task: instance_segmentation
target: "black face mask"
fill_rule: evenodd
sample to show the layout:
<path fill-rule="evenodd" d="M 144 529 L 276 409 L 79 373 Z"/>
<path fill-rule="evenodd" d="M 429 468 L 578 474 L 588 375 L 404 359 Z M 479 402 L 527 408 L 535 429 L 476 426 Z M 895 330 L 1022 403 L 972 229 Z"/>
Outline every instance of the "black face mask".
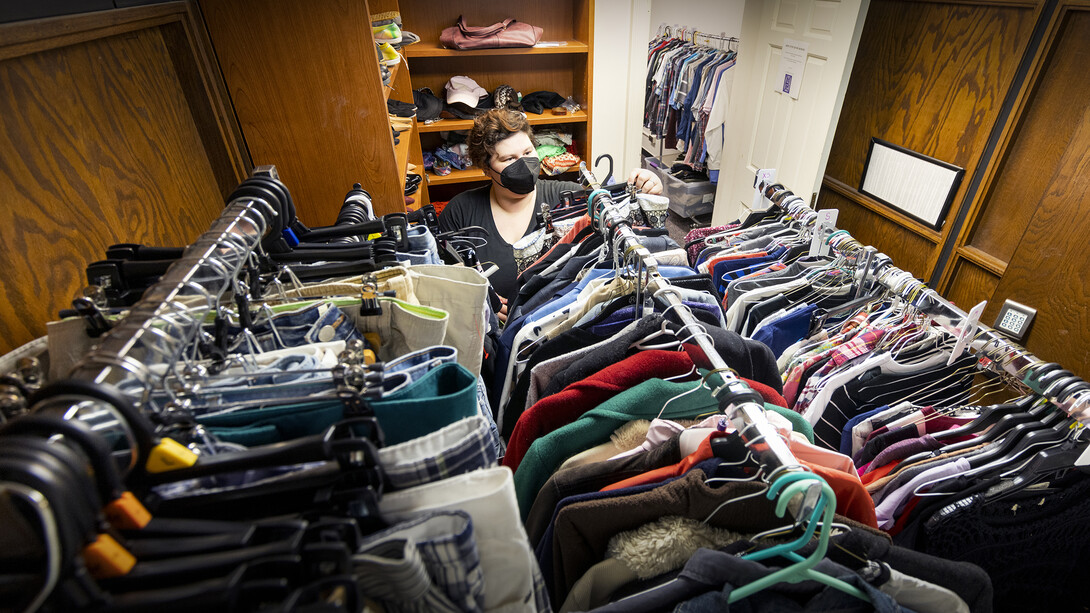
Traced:
<path fill-rule="evenodd" d="M 540 169 L 540 160 L 536 157 L 527 156 L 520 158 L 506 167 L 500 174 L 500 184 L 513 193 L 522 195 L 530 193 L 535 189 Z"/>

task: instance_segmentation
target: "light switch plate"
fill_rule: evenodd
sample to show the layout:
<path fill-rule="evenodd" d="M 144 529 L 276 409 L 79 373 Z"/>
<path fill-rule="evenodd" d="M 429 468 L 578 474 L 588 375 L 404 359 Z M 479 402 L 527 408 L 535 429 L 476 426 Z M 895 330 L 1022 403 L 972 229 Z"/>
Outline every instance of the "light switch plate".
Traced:
<path fill-rule="evenodd" d="M 1004 303 L 992 327 L 1019 342 L 1023 343 L 1028 334 L 1029 329 L 1037 313 L 1035 309 L 1008 299 Z"/>

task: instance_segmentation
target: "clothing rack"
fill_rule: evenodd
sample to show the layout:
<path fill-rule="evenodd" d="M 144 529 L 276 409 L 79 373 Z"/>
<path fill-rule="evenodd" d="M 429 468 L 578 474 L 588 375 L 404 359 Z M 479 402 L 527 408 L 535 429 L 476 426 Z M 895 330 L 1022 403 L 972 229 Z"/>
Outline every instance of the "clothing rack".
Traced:
<path fill-rule="evenodd" d="M 626 261 L 634 262 L 638 267 L 639 278 L 638 287 L 645 288 L 655 297 L 661 297 L 668 303 L 667 312 L 673 311 L 682 323 L 682 329 L 692 333 L 692 339 L 713 366 L 705 381 L 713 374 L 722 378 L 722 386 L 710 389 L 742 440 L 760 464 L 768 470 L 768 481 L 772 483 L 783 474 L 808 470 L 796 459 L 765 416 L 762 399 L 734 374 L 716 350 L 711 339 L 667 279 L 658 272 L 657 263 L 651 253 L 641 242 L 606 190 L 601 189 L 599 183 L 587 169 L 585 163 L 581 163 L 580 171 L 593 190 L 587 200 L 592 222 L 611 245 L 615 239 L 615 252 L 623 253 Z M 820 485 L 810 487 L 799 512 L 794 515 L 798 518 L 808 517 L 821 491 Z M 642 297 L 637 293 L 637 304 L 642 303 Z"/>
<path fill-rule="evenodd" d="M 740 43 L 740 39 L 732 36 L 726 36 L 725 32 L 718 35 L 702 32 L 694 29 L 690 40 L 696 44 L 702 44 L 696 41 L 697 36 L 707 39 L 723 41 L 727 43 L 727 50 L 734 50 L 730 45 L 734 43 Z"/>
<path fill-rule="evenodd" d="M 247 196 L 233 200 L 204 234 L 184 250 L 181 258 L 170 266 L 157 283 L 147 290 L 125 318 L 104 335 L 96 347 L 75 365 L 67 380 L 47 387 L 35 400 L 32 410 L 55 412 L 67 419 L 79 419 L 101 434 L 142 442 L 143 449 L 153 439 L 145 417 L 139 413 L 146 400 L 158 368 L 173 368 L 183 357 L 185 349 L 192 346 L 208 316 L 216 312 L 225 293 L 236 288 L 238 277 L 271 225 L 269 221 L 278 214 L 272 204 L 262 199 Z"/>
<path fill-rule="evenodd" d="M 972 346 L 984 360 L 984 364 L 994 372 L 1010 375 L 1038 394 L 1042 395 L 1085 426 L 1090 426 L 1090 383 L 1064 369 L 1058 364 L 1044 361 L 990 327 L 971 320 L 968 314 L 909 273 L 893 265 L 890 257 L 869 246 L 865 247 L 844 230 L 837 230 L 824 240 L 829 241 L 833 236 L 844 235 L 842 253 L 865 258 L 859 267 L 862 278 L 858 288 L 857 297 L 869 283 L 875 283 L 909 302 L 920 312 L 942 327 L 954 334 L 973 333 Z M 761 183 L 757 186 L 777 207 L 797 217 L 801 215 L 816 217 L 816 212 L 806 204 L 805 200 L 778 184 Z M 976 326 L 975 333 L 965 328 Z"/>

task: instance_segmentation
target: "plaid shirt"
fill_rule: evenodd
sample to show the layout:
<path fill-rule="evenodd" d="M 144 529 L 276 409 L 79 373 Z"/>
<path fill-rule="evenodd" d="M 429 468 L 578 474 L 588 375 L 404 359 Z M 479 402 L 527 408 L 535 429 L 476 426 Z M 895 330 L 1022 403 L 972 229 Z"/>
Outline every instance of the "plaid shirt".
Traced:
<path fill-rule="evenodd" d="M 790 407 L 794 407 L 798 395 L 802 374 L 814 364 L 823 359 L 828 351 L 838 346 L 853 335 L 854 331 L 861 326 L 866 319 L 867 313 L 861 312 L 843 324 L 839 333 L 831 337 L 810 351 L 800 354 L 793 359 L 785 371 L 784 379 L 784 397 Z"/>
<path fill-rule="evenodd" d="M 868 354 L 874 349 L 886 332 L 886 328 L 875 328 L 862 331 L 846 342 L 826 352 L 828 361 L 810 377 L 805 387 L 798 395 L 792 409 L 801 413 L 805 411 L 811 402 L 818 394 L 822 386 L 823 379 L 834 370 L 852 359 Z"/>
<path fill-rule="evenodd" d="M 498 460 L 489 425 L 481 415 L 475 415 L 458 421 L 428 435 L 399 444 L 379 449 L 379 461 L 386 473 L 392 490 L 404 489 L 444 479 L 478 469 L 497 466 Z"/>
<path fill-rule="evenodd" d="M 470 515 L 461 511 L 446 511 L 425 514 L 367 537 L 353 556 L 354 573 L 363 595 L 380 601 L 387 611 L 406 613 L 483 611 L 485 602 L 484 578 Z"/>

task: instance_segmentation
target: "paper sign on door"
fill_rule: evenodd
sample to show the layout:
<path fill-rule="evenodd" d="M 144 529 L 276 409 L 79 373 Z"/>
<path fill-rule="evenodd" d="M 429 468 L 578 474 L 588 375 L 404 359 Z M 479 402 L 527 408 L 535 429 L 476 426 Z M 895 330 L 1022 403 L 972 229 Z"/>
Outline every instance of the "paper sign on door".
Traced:
<path fill-rule="evenodd" d="M 797 100 L 800 92 L 803 73 L 807 56 L 809 43 L 790 39 L 784 39 L 781 54 L 779 70 L 779 77 L 774 83 L 778 91 L 788 95 Z"/>

